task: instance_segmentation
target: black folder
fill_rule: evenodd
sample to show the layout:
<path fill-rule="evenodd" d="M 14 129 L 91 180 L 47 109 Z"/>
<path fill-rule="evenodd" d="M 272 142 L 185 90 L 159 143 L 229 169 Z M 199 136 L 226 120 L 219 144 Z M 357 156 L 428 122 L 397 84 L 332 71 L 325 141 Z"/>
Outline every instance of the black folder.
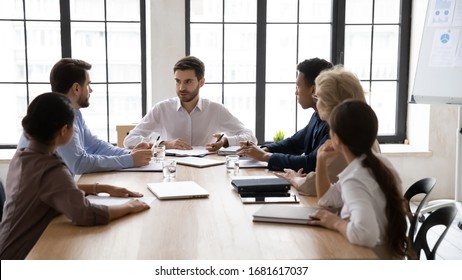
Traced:
<path fill-rule="evenodd" d="M 237 178 L 232 179 L 231 183 L 236 189 L 240 193 L 245 193 L 268 192 L 285 192 L 289 190 L 291 186 L 289 182 L 283 178 L 275 177 L 264 178 L 260 177 L 252 178 L 247 177 L 243 178 Z"/>

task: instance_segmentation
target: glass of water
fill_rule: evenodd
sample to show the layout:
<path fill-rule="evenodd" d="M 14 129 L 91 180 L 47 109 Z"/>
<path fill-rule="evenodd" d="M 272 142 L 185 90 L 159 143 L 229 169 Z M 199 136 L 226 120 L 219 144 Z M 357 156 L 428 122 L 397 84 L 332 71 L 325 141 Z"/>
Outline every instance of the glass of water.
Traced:
<path fill-rule="evenodd" d="M 166 148 L 164 144 L 159 144 L 152 146 L 152 149 L 151 147 L 153 157 L 156 162 L 160 162 L 164 160 L 165 158 L 166 152 Z"/>
<path fill-rule="evenodd" d="M 226 165 L 227 173 L 230 173 L 234 175 L 238 175 L 239 171 L 239 155 L 229 155 L 227 156 L 226 157 Z"/>
<path fill-rule="evenodd" d="M 175 160 L 165 160 L 162 162 L 163 172 L 164 179 L 171 180 L 176 178 L 176 174 L 177 164 Z"/>

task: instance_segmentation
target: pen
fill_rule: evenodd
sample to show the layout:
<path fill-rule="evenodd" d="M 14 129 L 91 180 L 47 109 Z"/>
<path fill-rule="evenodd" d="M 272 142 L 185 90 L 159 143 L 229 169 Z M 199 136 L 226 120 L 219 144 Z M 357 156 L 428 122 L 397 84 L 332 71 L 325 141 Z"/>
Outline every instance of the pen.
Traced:
<path fill-rule="evenodd" d="M 159 135 L 156 140 L 153 144 L 152 148 L 156 147 L 158 142 L 160 138 L 160 135 Z"/>
<path fill-rule="evenodd" d="M 221 134 L 216 141 L 216 144 L 218 142 L 223 138 L 224 134 Z"/>

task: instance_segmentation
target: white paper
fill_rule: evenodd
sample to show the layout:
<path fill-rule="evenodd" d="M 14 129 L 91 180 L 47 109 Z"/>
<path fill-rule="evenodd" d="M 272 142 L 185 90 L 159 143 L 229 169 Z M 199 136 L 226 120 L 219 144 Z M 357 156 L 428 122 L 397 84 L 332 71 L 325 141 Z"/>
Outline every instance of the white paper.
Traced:
<path fill-rule="evenodd" d="M 162 171 L 162 162 L 157 162 L 153 160 L 148 164 L 148 165 L 140 167 L 136 167 L 130 168 L 116 170 L 122 172 L 141 171 L 151 172 Z"/>
<path fill-rule="evenodd" d="M 213 153 L 211 152 L 210 152 L 204 147 L 195 146 L 192 150 L 171 149 L 167 149 L 166 152 L 167 156 L 169 154 L 173 154 L 177 156 L 201 156 Z"/>
<path fill-rule="evenodd" d="M 93 204 L 104 205 L 109 206 L 116 205 L 120 205 L 125 203 L 132 199 L 136 199 L 146 203 L 147 204 L 149 205 L 157 198 L 153 197 L 145 197 L 147 196 L 139 197 L 126 197 L 128 198 L 122 197 L 101 196 L 93 195 L 89 195 L 85 197 Z"/>
<path fill-rule="evenodd" d="M 459 30 L 455 29 L 439 29 L 435 31 L 432 44 L 432 48 L 430 56 L 430 67 L 453 67 L 455 63 L 456 59 L 456 52 L 457 46 L 459 39 Z"/>
<path fill-rule="evenodd" d="M 428 20 L 427 24 L 430 26 L 450 26 L 452 23 L 454 12 L 455 4 L 456 0 L 433 0 L 431 4 L 430 15 L 428 15 Z"/>

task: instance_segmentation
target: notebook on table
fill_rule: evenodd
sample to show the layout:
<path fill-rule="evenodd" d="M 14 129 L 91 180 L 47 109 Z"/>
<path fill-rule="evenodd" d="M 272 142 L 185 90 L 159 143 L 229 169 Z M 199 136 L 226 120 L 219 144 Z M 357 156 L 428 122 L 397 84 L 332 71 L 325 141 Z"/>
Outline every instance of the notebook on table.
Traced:
<path fill-rule="evenodd" d="M 240 177 L 232 177 L 231 183 L 239 193 L 269 192 L 284 192 L 289 191 L 291 187 L 290 183 L 286 180 L 282 178 L 270 176 L 244 176 Z"/>
<path fill-rule="evenodd" d="M 119 169 L 116 171 L 125 172 L 162 172 L 162 162 L 151 161 L 148 165 L 139 167 L 127 168 L 123 169 Z"/>
<path fill-rule="evenodd" d="M 252 158 L 246 157 L 241 157 L 239 160 L 239 167 L 242 168 L 267 168 L 269 162 L 259 161 Z"/>
<path fill-rule="evenodd" d="M 177 181 L 173 182 L 168 182 L 148 183 L 148 188 L 158 199 L 162 200 L 183 199 L 202 198 L 206 198 L 209 196 L 209 192 L 193 181 Z"/>
<path fill-rule="evenodd" d="M 241 193 L 240 196 L 241 200 L 243 204 L 260 204 L 281 203 L 299 203 L 299 200 L 296 194 L 295 194 L 288 192 L 281 193 L 277 192 L 272 192 L 274 193 Z"/>
<path fill-rule="evenodd" d="M 241 147 L 239 146 L 231 146 L 224 148 L 225 147 L 220 148 L 217 152 L 218 155 L 224 155 L 222 156 L 231 155 L 235 155 L 237 150 Z"/>
<path fill-rule="evenodd" d="M 190 156 L 199 157 L 203 157 L 209 154 L 215 153 L 209 151 L 204 147 L 198 146 L 194 146 L 193 149 L 189 150 L 175 149 L 167 149 L 166 151 L 166 155 L 169 156 L 185 157 Z"/>
<path fill-rule="evenodd" d="M 264 205 L 258 210 L 253 214 L 253 222 L 270 222 L 281 223 L 304 224 L 308 224 L 308 221 L 313 220 L 313 218 L 309 217 L 321 208 L 319 208 L 304 206 L 273 205 L 272 205 Z"/>
<path fill-rule="evenodd" d="M 212 166 L 224 164 L 226 162 L 225 161 L 196 157 L 183 157 L 182 158 L 178 158 L 174 159 L 176 160 L 178 164 L 190 166 L 195 167 L 199 167 L 199 168 Z"/>

